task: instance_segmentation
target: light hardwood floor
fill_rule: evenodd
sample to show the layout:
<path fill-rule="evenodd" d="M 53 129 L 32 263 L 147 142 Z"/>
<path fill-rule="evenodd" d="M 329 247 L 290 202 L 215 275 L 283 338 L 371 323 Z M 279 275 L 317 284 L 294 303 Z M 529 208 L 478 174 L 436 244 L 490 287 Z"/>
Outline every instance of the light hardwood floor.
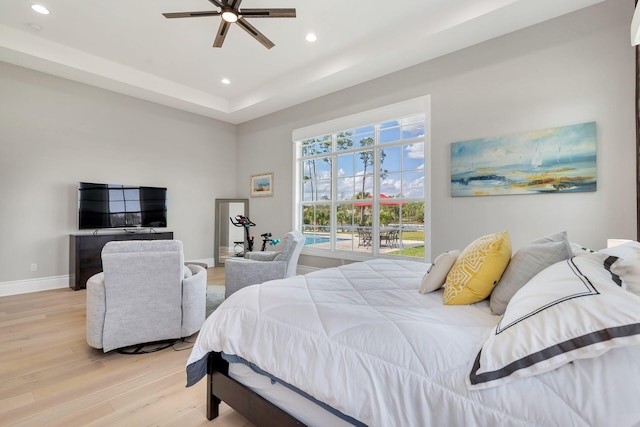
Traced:
<path fill-rule="evenodd" d="M 195 336 L 168 349 L 145 355 L 124 355 L 117 353 L 105 353 L 87 346 L 85 339 L 85 290 L 60 289 L 0 298 L 0 426 L 173 426 L 246 427 L 252 425 L 226 405 L 221 406 L 221 416 L 210 423 L 205 416 L 206 384 L 204 380 L 189 388 L 185 387 L 185 365 Z M 209 284 L 224 284 L 224 268 L 210 268 L 209 273 Z"/>

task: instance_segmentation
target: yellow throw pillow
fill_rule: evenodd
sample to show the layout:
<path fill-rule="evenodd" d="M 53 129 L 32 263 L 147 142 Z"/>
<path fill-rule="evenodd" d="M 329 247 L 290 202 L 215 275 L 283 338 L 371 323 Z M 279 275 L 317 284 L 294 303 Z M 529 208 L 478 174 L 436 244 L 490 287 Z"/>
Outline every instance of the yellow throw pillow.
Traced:
<path fill-rule="evenodd" d="M 464 249 L 447 275 L 444 294 L 444 305 L 459 305 L 472 304 L 483 300 L 489 296 L 505 270 L 511 258 L 511 246 L 509 234 L 505 231 L 478 238 Z"/>

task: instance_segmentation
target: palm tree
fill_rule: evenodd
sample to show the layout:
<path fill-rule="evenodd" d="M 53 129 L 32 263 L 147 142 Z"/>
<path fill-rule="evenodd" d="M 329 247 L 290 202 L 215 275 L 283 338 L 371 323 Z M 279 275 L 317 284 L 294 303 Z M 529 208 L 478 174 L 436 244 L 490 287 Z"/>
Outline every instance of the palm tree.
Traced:
<path fill-rule="evenodd" d="M 349 222 L 351 217 L 350 213 L 347 208 L 346 205 L 340 204 L 337 206 L 336 219 L 337 222 L 340 226 L 340 231 L 344 233 L 344 223 Z"/>

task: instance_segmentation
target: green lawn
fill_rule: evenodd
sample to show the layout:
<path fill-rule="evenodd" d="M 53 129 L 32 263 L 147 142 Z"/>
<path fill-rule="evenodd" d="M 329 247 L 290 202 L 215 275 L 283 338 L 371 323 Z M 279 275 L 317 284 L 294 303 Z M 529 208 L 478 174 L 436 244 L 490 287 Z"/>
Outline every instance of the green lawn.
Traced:
<path fill-rule="evenodd" d="M 403 231 L 402 234 L 402 238 L 403 240 L 424 241 L 424 231 Z"/>
<path fill-rule="evenodd" d="M 414 247 L 402 248 L 396 251 L 388 252 L 388 254 L 397 255 L 407 256 L 420 258 L 424 258 L 424 246 L 416 246 Z M 424 242 L 424 231 L 402 231 L 402 240 L 415 241 Z"/>
<path fill-rule="evenodd" d="M 400 255 L 413 257 L 424 258 L 424 246 L 416 246 L 418 247 L 403 248 L 396 251 L 389 252 L 386 254 L 396 255 Z"/>

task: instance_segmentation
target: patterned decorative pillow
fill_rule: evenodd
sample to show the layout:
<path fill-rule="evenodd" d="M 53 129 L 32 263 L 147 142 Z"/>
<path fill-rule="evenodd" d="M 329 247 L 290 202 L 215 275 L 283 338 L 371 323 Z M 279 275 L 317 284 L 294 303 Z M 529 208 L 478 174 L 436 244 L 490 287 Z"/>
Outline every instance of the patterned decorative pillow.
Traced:
<path fill-rule="evenodd" d="M 504 231 L 478 238 L 464 249 L 447 275 L 444 294 L 444 305 L 457 305 L 472 304 L 486 299 L 490 294 L 502 275 L 511 257 L 511 245 L 508 233 Z"/>
<path fill-rule="evenodd" d="M 596 253 L 576 257 L 557 263 L 539 273 L 513 296 L 501 320 L 478 351 L 466 380 L 469 389 L 481 389 L 500 385 L 553 370 L 578 359 L 597 357 L 615 347 L 640 344 L 640 298 L 620 288 L 620 279 L 610 270 L 611 260 L 608 255 Z"/>
<path fill-rule="evenodd" d="M 460 254 L 459 250 L 453 250 L 441 254 L 434 260 L 432 265 L 422 279 L 419 291 L 422 294 L 431 292 L 441 288 L 444 285 L 447 275 Z"/>
<path fill-rule="evenodd" d="M 513 256 L 496 287 L 492 291 L 490 299 L 490 306 L 493 314 L 498 315 L 503 314 L 510 300 L 516 292 L 538 273 L 557 262 L 570 258 L 573 254 L 566 232 L 562 231 L 536 240 L 518 250 Z"/>

